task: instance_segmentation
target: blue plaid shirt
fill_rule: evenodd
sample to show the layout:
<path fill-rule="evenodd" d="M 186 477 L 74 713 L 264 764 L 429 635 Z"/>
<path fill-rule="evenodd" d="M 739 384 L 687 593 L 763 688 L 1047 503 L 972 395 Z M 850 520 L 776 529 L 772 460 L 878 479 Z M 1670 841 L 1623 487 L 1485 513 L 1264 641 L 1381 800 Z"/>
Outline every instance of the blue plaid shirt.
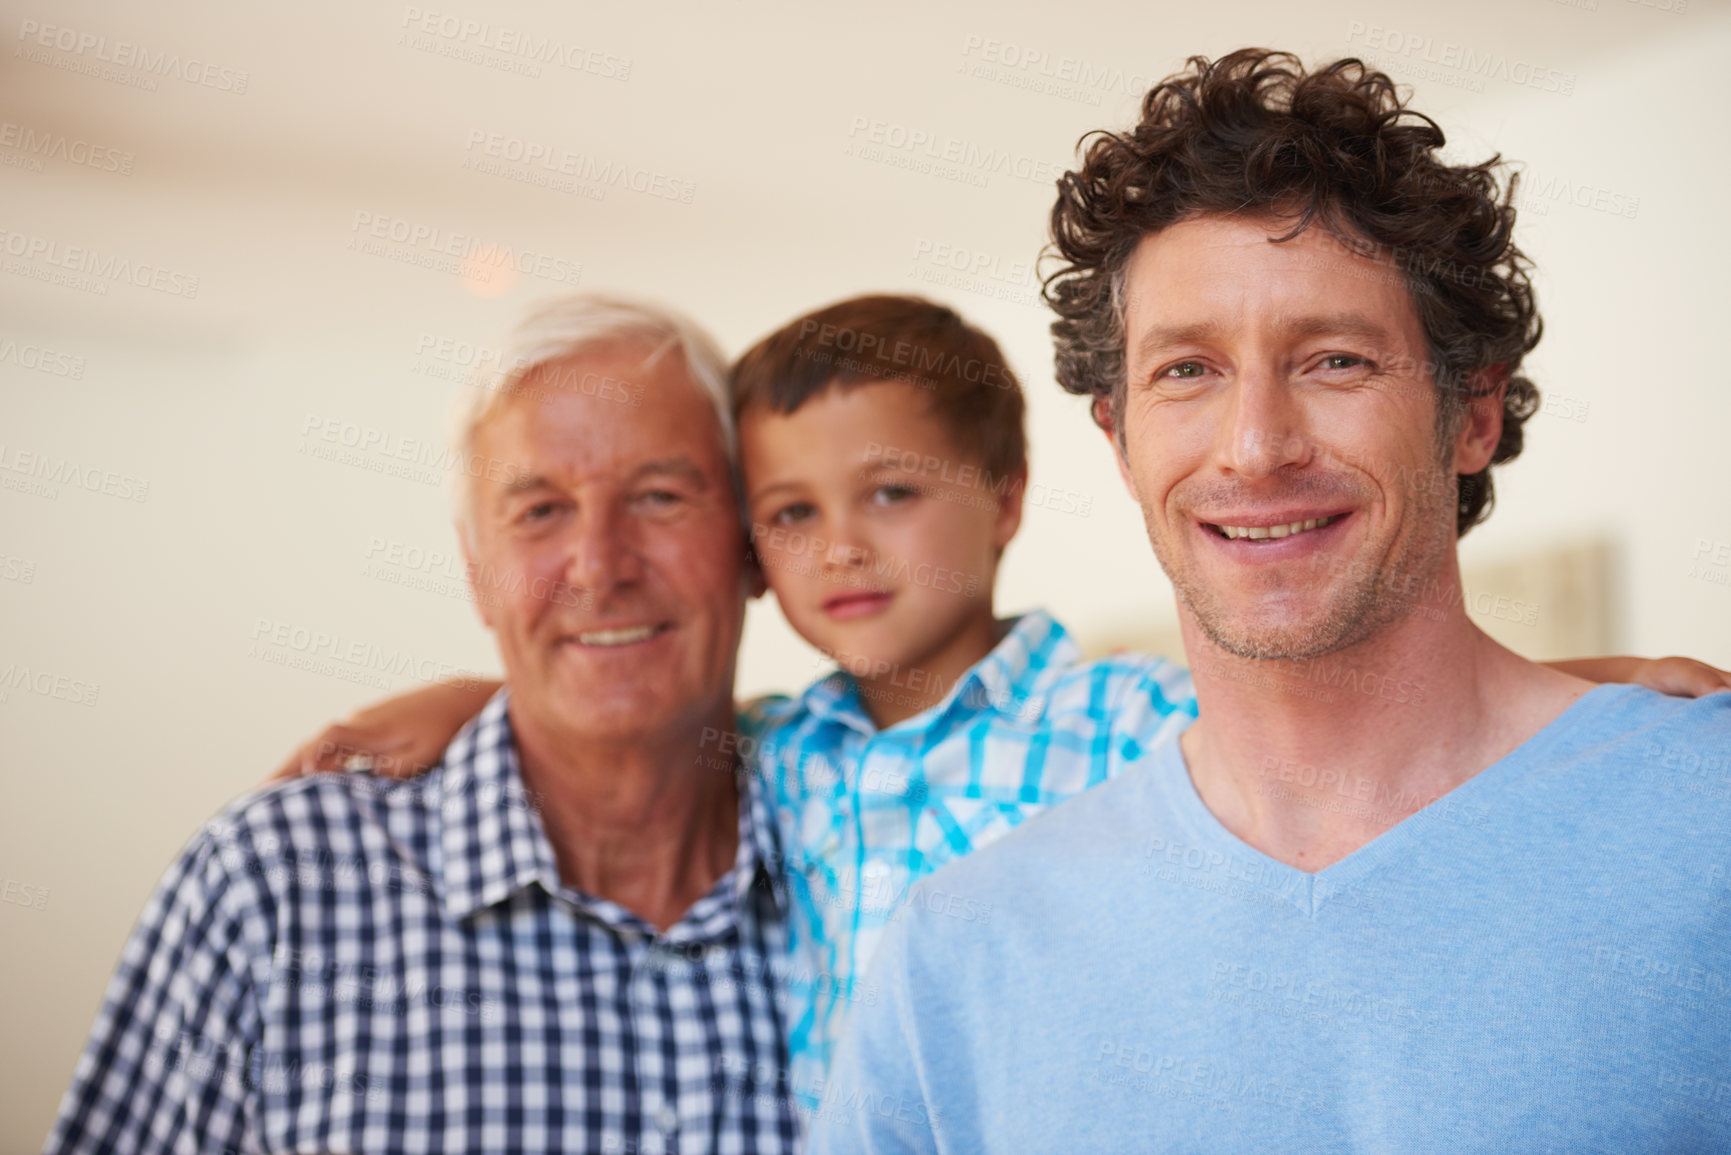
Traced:
<path fill-rule="evenodd" d="M 320 775 L 272 787 L 236 802 L 194 839 L 162 881 L 125 949 L 46 1150 L 98 1152 L 783 1152 L 795 1149 L 799 1121 L 789 1093 L 780 988 L 787 944 L 774 835 L 753 789 L 741 793 L 739 854 L 732 869 L 665 933 L 617 905 L 565 887 L 520 772 L 503 690 L 448 748 L 442 765 L 415 782 L 390 782 L 363 775 Z"/>
<path fill-rule="evenodd" d="M 841 670 L 819 680 L 797 699 L 763 698 L 747 710 L 747 722 L 780 828 L 792 899 L 789 990 L 794 1089 L 805 1111 L 821 1110 L 825 1074 L 849 1006 L 889 997 L 861 979 L 882 934 L 900 912 L 909 886 L 953 859 L 994 841 L 1046 809 L 1114 776 L 1141 757 L 1143 750 L 1183 729 L 1197 713 L 1189 672 L 1163 658 L 1129 654 L 1086 663 L 1066 630 L 1042 610 L 1029 613 L 931 709 L 880 732 L 867 715 L 856 680 Z M 960 918 L 987 924 L 993 912 L 972 899 L 926 893 L 924 901 Z"/>

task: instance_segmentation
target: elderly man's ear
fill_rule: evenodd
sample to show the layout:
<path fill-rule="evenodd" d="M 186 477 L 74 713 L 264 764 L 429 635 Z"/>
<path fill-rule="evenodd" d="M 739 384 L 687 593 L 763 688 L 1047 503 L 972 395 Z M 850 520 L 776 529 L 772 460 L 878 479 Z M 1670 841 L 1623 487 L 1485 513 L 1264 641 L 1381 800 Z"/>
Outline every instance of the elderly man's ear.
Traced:
<path fill-rule="evenodd" d="M 743 579 L 747 599 L 756 599 L 761 597 L 767 592 L 767 583 L 763 568 L 754 546 L 748 537 L 745 547 L 745 558 L 743 570 Z"/>
<path fill-rule="evenodd" d="M 482 622 L 490 630 L 495 628 L 492 612 L 494 599 L 488 595 L 479 585 L 479 569 L 472 555 L 470 541 L 460 521 L 455 527 L 464 566 L 467 584 L 471 592 L 471 599 Z"/>

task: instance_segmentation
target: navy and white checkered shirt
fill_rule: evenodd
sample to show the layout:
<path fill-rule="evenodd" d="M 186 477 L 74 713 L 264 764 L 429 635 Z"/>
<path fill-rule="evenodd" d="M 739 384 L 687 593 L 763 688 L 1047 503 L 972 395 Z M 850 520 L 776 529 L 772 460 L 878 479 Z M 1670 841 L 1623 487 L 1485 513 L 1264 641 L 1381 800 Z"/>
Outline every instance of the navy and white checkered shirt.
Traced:
<path fill-rule="evenodd" d="M 503 690 L 448 748 L 442 765 L 414 782 L 390 782 L 367 775 L 319 775 L 271 787 L 237 801 L 200 833 L 166 874 L 126 947 L 45 1149 L 96 1152 L 781 1152 L 795 1149 L 800 1127 L 788 1086 L 782 992 L 787 934 L 774 831 L 754 790 L 741 790 L 739 855 L 731 870 L 666 933 L 618 906 L 565 887 L 520 772 Z"/>

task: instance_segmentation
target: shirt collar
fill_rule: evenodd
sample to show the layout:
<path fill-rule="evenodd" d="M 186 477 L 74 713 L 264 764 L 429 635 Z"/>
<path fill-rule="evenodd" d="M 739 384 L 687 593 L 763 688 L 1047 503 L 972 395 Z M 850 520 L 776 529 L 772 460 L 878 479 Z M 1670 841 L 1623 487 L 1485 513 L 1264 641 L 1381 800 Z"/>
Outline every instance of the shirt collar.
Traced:
<path fill-rule="evenodd" d="M 989 709 L 1012 720 L 1030 725 L 1046 712 L 1048 690 L 1064 671 L 1080 659 L 1080 649 L 1064 627 L 1043 609 L 1024 614 L 988 655 L 968 671 L 939 706 L 937 713 L 979 714 Z"/>
<path fill-rule="evenodd" d="M 607 901 L 589 898 L 562 886 L 555 855 L 539 819 L 539 799 L 524 786 L 509 710 L 509 690 L 503 687 L 447 747 L 438 787 L 428 793 L 427 804 L 438 808 L 442 860 L 438 866 L 444 910 L 455 921 L 501 902 L 526 887 L 539 882 L 549 893 L 579 897 L 583 906 L 611 921 L 634 917 Z M 728 923 L 752 886 L 765 886 L 779 908 L 785 910 L 784 879 L 777 835 L 754 775 L 742 775 L 739 812 L 739 845 L 734 866 L 692 910 L 688 918 L 708 910 L 705 923 L 718 916 Z M 713 910 L 710 900 L 724 895 L 729 899 L 724 910 Z"/>
<path fill-rule="evenodd" d="M 866 713 L 855 679 L 849 674 L 838 668 L 812 684 L 799 698 L 801 711 L 818 720 L 844 726 L 869 734 L 876 729 Z"/>
<path fill-rule="evenodd" d="M 1045 610 L 1036 609 L 1021 616 L 987 656 L 973 666 L 935 707 L 901 724 L 928 727 L 946 718 L 974 716 L 990 710 L 1011 720 L 1031 723 L 1045 712 L 1047 689 L 1067 669 L 1081 659 L 1080 650 L 1068 631 Z M 801 697 L 802 708 L 818 720 L 846 726 L 868 736 L 877 731 L 864 707 L 856 679 L 840 668 L 813 684 Z"/>
<path fill-rule="evenodd" d="M 439 809 L 443 906 L 449 918 L 459 920 L 504 900 L 537 880 L 556 893 L 560 884 L 556 860 L 538 818 L 538 803 L 523 784 L 513 729 L 508 716 L 509 690 L 502 688 L 446 748 L 439 788 L 429 793 L 428 804 Z"/>
<path fill-rule="evenodd" d="M 787 912 L 786 867 L 776 824 L 772 819 L 763 777 L 743 767 L 738 776 L 740 784 L 740 825 L 739 848 L 733 873 L 735 897 L 743 902 L 746 891 L 755 885 L 767 887 L 779 911 Z"/>

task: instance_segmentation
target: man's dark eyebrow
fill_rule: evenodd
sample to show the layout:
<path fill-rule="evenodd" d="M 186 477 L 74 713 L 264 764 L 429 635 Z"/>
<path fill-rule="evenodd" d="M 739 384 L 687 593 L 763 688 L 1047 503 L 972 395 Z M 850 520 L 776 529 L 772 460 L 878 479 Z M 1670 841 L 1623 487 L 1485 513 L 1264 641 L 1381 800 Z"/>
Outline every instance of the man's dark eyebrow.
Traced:
<path fill-rule="evenodd" d="M 1156 325 L 1146 329 L 1136 343 L 1136 348 L 1141 359 L 1146 359 L 1160 350 L 1177 346 L 1206 342 L 1218 332 L 1218 325 L 1205 321 L 1171 326 Z"/>
<path fill-rule="evenodd" d="M 1310 315 L 1294 318 L 1285 323 L 1285 329 L 1290 335 L 1301 337 L 1337 335 L 1365 339 L 1385 345 L 1390 342 L 1390 334 L 1387 328 L 1370 318 L 1358 313 L 1339 313 L 1335 314 Z"/>
<path fill-rule="evenodd" d="M 1391 336 L 1384 326 L 1359 313 L 1339 313 L 1335 314 L 1310 314 L 1286 319 L 1278 324 L 1291 337 L 1307 337 L 1336 335 L 1359 338 L 1387 344 Z M 1214 322 L 1203 321 L 1167 326 L 1156 325 L 1145 330 L 1136 344 L 1139 359 L 1146 360 L 1162 349 L 1191 344 L 1204 343 L 1216 337 L 1221 328 Z"/>

